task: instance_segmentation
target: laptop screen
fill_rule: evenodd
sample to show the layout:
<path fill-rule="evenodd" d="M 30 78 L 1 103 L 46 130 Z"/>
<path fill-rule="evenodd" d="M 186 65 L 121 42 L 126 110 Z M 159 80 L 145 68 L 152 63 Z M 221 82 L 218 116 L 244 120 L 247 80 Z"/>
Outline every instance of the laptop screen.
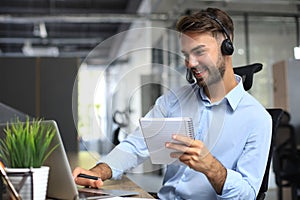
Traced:
<path fill-rule="evenodd" d="M 57 144 L 60 144 L 52 153 L 47 159 L 43 165 L 50 167 L 48 184 L 47 193 L 47 197 L 57 199 L 78 199 L 78 192 L 77 187 L 72 177 L 72 173 L 66 153 L 64 147 L 62 140 L 60 135 L 58 126 L 56 122 L 52 120 L 47 121 L 41 121 L 44 123 L 55 128 L 56 132 L 55 138 L 53 140 L 51 145 L 53 146 Z"/>

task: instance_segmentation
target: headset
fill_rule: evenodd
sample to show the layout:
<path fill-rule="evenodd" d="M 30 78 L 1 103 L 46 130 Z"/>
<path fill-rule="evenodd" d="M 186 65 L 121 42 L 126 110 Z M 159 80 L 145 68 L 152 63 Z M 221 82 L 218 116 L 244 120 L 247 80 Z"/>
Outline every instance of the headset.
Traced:
<path fill-rule="evenodd" d="M 219 19 L 217 19 L 214 15 L 210 14 L 208 14 L 208 17 L 215 21 L 215 22 L 219 24 L 219 25 L 222 29 L 226 37 L 226 39 L 222 42 L 221 47 L 221 51 L 223 55 L 232 55 L 234 51 L 234 49 L 232 41 L 230 39 L 230 35 L 228 31 Z"/>

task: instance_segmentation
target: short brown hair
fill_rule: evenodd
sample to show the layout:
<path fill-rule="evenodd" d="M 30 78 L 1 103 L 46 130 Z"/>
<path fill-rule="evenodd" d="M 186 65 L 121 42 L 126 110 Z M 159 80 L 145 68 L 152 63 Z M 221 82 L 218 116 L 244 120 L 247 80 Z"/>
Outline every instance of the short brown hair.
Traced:
<path fill-rule="evenodd" d="M 178 21 L 176 25 L 176 29 L 177 31 L 182 33 L 187 32 L 197 32 L 201 33 L 206 32 L 211 32 L 214 37 L 216 37 L 216 33 L 220 32 L 224 33 L 224 31 L 220 25 L 210 16 L 212 16 L 221 22 L 224 27 L 225 27 L 229 34 L 233 38 L 234 27 L 233 22 L 231 18 L 226 12 L 221 10 L 217 8 L 207 8 L 206 10 L 202 10 L 191 14 L 192 15 L 186 15 L 181 17 Z"/>

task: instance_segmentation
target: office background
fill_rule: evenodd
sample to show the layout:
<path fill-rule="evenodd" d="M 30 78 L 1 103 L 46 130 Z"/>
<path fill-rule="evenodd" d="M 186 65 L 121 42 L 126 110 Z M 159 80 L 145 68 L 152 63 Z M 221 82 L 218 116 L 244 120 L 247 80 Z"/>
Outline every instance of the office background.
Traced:
<path fill-rule="evenodd" d="M 235 24 L 235 32 L 234 41 L 235 51 L 233 55 L 234 66 L 241 66 L 256 62 L 263 63 L 263 70 L 255 75 L 254 83 L 250 92 L 266 107 L 272 107 L 278 95 L 274 89 L 273 67 L 275 63 L 285 61 L 287 65 L 300 66 L 294 58 L 294 48 L 299 46 L 299 0 L 225 0 L 208 1 L 192 0 L 100 0 L 74 0 L 70 1 L 56 0 L 43 1 L 37 0 L 26 1 L 18 0 L 0 1 L 0 102 L 31 116 L 57 120 L 67 151 L 90 151 L 105 155 L 114 145 L 114 136 L 118 133 L 120 141 L 138 125 L 138 119 L 150 108 L 157 96 L 165 91 L 186 83 L 184 79 L 185 70 L 179 54 L 169 52 L 178 52 L 178 45 L 172 29 L 177 18 L 188 11 L 210 7 L 218 7 L 227 11 L 232 17 Z M 298 91 L 292 85 L 298 85 L 299 79 L 287 77 L 284 81 L 291 88 L 285 97 L 295 125 L 299 129 L 300 116 L 297 115 L 299 108 L 295 105 L 297 101 L 290 101 L 290 97 L 300 97 L 292 91 Z M 143 166 L 136 171 L 152 171 L 154 166 Z M 273 180 L 270 187 L 276 187 Z M 137 50 L 138 45 L 145 48 Z M 172 70 L 165 68 L 169 66 Z"/>

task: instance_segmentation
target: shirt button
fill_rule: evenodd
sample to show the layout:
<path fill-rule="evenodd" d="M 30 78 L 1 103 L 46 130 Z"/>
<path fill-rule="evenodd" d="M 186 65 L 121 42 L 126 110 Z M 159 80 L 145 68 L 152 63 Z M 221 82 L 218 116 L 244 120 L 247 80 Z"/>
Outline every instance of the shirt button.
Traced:
<path fill-rule="evenodd" d="M 181 181 L 182 180 L 183 181 L 187 181 L 187 177 L 185 173 L 182 175 Z"/>

